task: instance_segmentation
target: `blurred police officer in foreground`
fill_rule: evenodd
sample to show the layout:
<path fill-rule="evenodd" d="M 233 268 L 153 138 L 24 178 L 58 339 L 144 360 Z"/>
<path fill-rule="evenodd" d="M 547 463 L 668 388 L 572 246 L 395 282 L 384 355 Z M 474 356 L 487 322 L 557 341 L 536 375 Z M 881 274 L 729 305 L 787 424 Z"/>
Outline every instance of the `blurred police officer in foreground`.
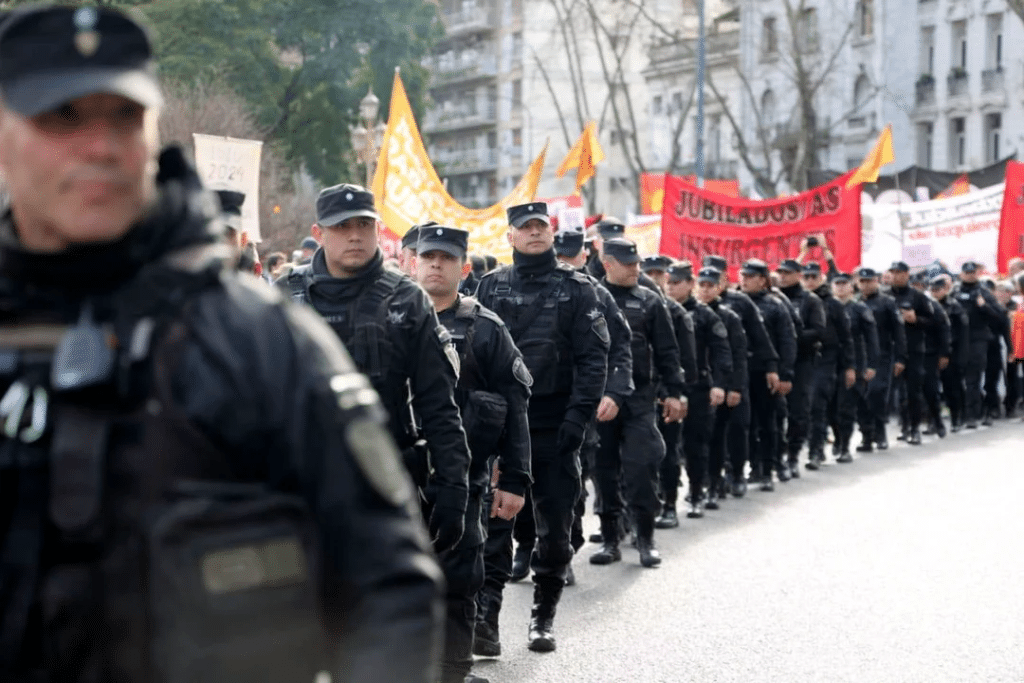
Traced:
<path fill-rule="evenodd" d="M 471 452 L 470 495 L 466 516 L 466 530 L 456 547 L 440 555 L 447 582 L 448 604 L 442 683 L 487 682 L 483 678 L 467 676 L 471 668 L 477 594 L 484 582 L 484 524 L 493 517 L 508 525 L 522 509 L 530 479 L 530 439 L 526 413 L 532 379 L 503 322 L 473 298 L 459 295 L 458 286 L 471 267 L 467 255 L 469 232 L 432 223 L 418 230 L 419 238 L 416 248 L 417 280 L 431 298 L 441 323 L 449 330 L 459 355 L 461 369 L 456 395 Z M 490 488 L 492 463 L 496 463 L 497 481 L 485 510 L 480 506 Z"/>
<path fill-rule="evenodd" d="M 529 649 L 543 653 L 556 649 L 553 621 L 573 553 L 570 536 L 581 485 L 579 450 L 599 402 L 604 410 L 612 409 L 603 398 L 609 342 L 608 328 L 593 285 L 585 275 L 559 263 L 553 250 L 554 234 L 543 201 L 508 208 L 509 240 L 513 248 L 513 266 L 489 273 L 482 279 L 477 293 L 480 302 L 504 320 L 534 380 L 529 408 L 533 479 L 533 508 L 537 531 L 537 545 L 533 562 L 535 591 L 529 635 Z M 481 621 L 496 620 L 501 601 L 486 589 L 480 593 Z"/>
<path fill-rule="evenodd" d="M 708 455 L 715 410 L 725 402 L 725 387 L 733 368 L 727 330 L 718 315 L 694 296 L 695 286 L 692 267 L 688 260 L 668 267 L 666 292 L 670 300 L 681 305 L 691 318 L 695 343 L 695 370 L 687 378 L 688 413 L 684 422 L 684 435 L 683 448 L 689 487 L 687 517 L 702 518 L 706 502 L 708 509 L 718 509 L 719 491 L 714 486 L 705 494 L 705 482 L 708 478 Z M 680 473 L 678 458 L 672 461 L 669 454 L 664 460 L 661 468 L 664 509 L 656 524 L 658 528 L 672 527 L 676 516 L 675 506 Z"/>
<path fill-rule="evenodd" d="M 622 559 L 618 545 L 618 532 L 623 498 L 635 526 L 641 564 L 648 568 L 660 564 L 661 558 L 654 546 L 654 525 L 659 506 L 658 470 L 665 453 L 665 444 L 657 427 L 656 378 L 660 379 L 666 390 L 661 417 L 669 422 L 680 422 L 685 416 L 683 380 L 679 364 L 679 352 L 672 323 L 662 299 L 656 294 L 638 285 L 640 260 L 635 243 L 621 238 L 604 241 L 602 262 L 606 274 L 603 283 L 612 295 L 633 332 L 631 348 L 634 391 L 610 420 L 598 412 L 598 430 L 599 442 L 594 470 L 595 481 L 601 492 L 602 506 L 601 519 L 602 547 L 590 559 L 591 564 L 606 565 Z"/>
<path fill-rule="evenodd" d="M 440 325 L 429 298 L 409 277 L 384 267 L 378 240 L 380 230 L 373 195 L 358 185 L 345 184 L 323 189 L 316 202 L 317 222 L 312 229 L 321 246 L 308 266 L 295 268 L 280 285 L 290 291 L 294 300 L 307 303 L 320 313 L 345 345 L 359 370 L 368 376 L 389 414 L 391 431 L 415 484 L 432 495 L 426 500 L 429 527 L 437 553 L 453 548 L 462 536 L 468 497 L 467 481 L 470 457 L 454 397 L 458 360 L 447 329 Z"/>
<path fill-rule="evenodd" d="M 439 577 L 414 509 L 412 488 L 386 432 L 376 396 L 324 323 L 247 276 L 231 272 L 213 197 L 175 147 L 158 154 L 157 122 L 161 101 L 146 35 L 134 21 L 111 9 L 36 7 L 12 14 L 0 35 L 0 164 L 11 203 L 0 221 L 0 339 L 6 431 L 0 438 L 0 676 L 4 681 L 305 681 L 325 667 L 337 681 L 435 681 Z"/>
<path fill-rule="evenodd" d="M 872 311 L 879 340 L 879 357 L 874 378 L 868 381 L 859 413 L 861 444 L 855 449 L 859 452 L 872 452 L 876 445 L 881 451 L 888 448 L 886 428 L 890 393 L 894 378 L 903 372 L 907 362 L 906 349 L 906 336 L 903 319 L 894 299 L 880 290 L 880 273 L 870 268 L 861 268 L 858 272 L 858 282 L 862 295 L 862 300 Z"/>

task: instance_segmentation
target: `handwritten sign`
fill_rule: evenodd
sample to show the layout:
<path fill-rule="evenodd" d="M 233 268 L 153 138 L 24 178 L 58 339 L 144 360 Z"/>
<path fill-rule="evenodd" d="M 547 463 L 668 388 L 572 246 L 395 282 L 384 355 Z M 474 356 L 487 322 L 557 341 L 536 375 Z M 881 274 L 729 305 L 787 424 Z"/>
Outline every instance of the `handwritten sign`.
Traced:
<path fill-rule="evenodd" d="M 196 165 L 205 186 L 213 190 L 231 190 L 244 193 L 246 197 L 242 207 L 242 229 L 252 242 L 261 242 L 259 219 L 259 182 L 262 142 L 258 141 L 200 134 L 194 134 Z"/>

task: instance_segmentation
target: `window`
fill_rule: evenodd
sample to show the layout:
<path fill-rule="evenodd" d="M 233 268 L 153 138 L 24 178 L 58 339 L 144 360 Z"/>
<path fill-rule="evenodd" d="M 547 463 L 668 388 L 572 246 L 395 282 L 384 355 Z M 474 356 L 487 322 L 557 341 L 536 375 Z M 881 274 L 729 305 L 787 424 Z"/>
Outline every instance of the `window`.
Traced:
<path fill-rule="evenodd" d="M 516 128 L 511 130 L 512 145 L 519 148 L 522 144 L 522 128 Z"/>
<path fill-rule="evenodd" d="M 721 158 L 721 115 L 708 116 L 707 134 L 707 152 L 706 156 L 709 162 L 718 162 Z"/>
<path fill-rule="evenodd" d="M 932 168 L 932 152 L 934 127 L 931 122 L 917 124 L 917 164 L 923 168 Z"/>
<path fill-rule="evenodd" d="M 512 61 L 517 64 L 522 61 L 523 41 L 522 34 L 521 32 L 512 33 Z"/>
<path fill-rule="evenodd" d="M 514 107 L 519 107 L 522 105 L 522 81 L 517 79 L 512 82 L 512 88 L 511 101 Z"/>
<path fill-rule="evenodd" d="M 999 160 L 1001 152 L 1000 146 L 1001 140 L 1001 113 L 992 113 L 985 116 L 986 161 L 986 163 L 993 163 Z"/>
<path fill-rule="evenodd" d="M 677 91 L 673 93 L 671 99 L 670 114 L 677 114 L 681 112 L 683 107 L 682 98 L 682 93 Z"/>
<path fill-rule="evenodd" d="M 966 70 L 967 66 L 967 28 L 965 20 L 953 22 L 952 29 L 952 52 L 951 63 L 954 69 Z"/>
<path fill-rule="evenodd" d="M 797 44 L 801 52 L 812 52 L 817 50 L 819 46 L 819 40 L 817 12 L 815 8 L 806 8 L 800 12 L 797 25 Z"/>
<path fill-rule="evenodd" d="M 761 111 L 762 129 L 769 130 L 775 125 L 776 111 L 775 97 L 773 92 L 769 89 L 764 92 L 761 99 Z"/>
<path fill-rule="evenodd" d="M 920 47 L 919 68 L 922 75 L 934 75 L 935 37 L 935 26 L 921 28 L 920 41 Z"/>
<path fill-rule="evenodd" d="M 776 17 L 766 17 L 763 21 L 761 47 L 762 56 L 775 56 L 778 52 L 778 38 L 776 28 Z"/>
<path fill-rule="evenodd" d="M 858 0 L 857 7 L 857 26 L 860 36 L 865 37 L 873 35 L 873 0 Z"/>
<path fill-rule="evenodd" d="M 966 130 L 965 119 L 961 117 L 950 119 L 950 166 L 957 168 L 964 166 L 966 162 Z"/>
<path fill-rule="evenodd" d="M 856 80 L 854 87 L 854 98 L 855 110 L 859 112 L 868 102 L 870 95 L 870 83 L 868 78 L 865 74 L 861 74 Z"/>
<path fill-rule="evenodd" d="M 987 44 L 986 69 L 1002 69 L 1003 47 L 1003 39 L 1002 14 L 994 14 L 987 17 Z"/>
<path fill-rule="evenodd" d="M 659 115 L 662 113 L 663 103 L 662 96 L 657 95 L 652 98 L 652 115 Z"/>

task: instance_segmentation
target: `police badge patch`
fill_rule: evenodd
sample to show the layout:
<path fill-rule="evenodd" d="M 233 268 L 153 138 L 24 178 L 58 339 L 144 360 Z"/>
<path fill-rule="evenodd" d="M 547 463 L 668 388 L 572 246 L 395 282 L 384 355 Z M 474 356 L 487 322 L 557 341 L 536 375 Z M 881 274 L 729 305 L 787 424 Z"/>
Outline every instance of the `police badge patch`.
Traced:
<path fill-rule="evenodd" d="M 532 387 L 533 383 L 533 378 L 522 358 L 516 358 L 513 364 L 513 374 L 516 379 L 526 387 Z"/>
<path fill-rule="evenodd" d="M 595 320 L 592 325 L 592 330 L 604 344 L 610 343 L 610 336 L 605 318 L 602 316 Z"/>

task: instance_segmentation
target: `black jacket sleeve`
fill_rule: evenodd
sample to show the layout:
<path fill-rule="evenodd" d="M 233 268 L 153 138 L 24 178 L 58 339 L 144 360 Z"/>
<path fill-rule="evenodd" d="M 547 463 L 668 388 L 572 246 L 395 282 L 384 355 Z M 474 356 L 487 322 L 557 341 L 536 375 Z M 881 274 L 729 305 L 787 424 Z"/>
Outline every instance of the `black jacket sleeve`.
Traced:
<path fill-rule="evenodd" d="M 473 352 L 486 379 L 488 390 L 503 396 L 508 404 L 504 432 L 498 445 L 499 473 L 498 489 L 518 495 L 523 495 L 532 482 L 531 469 L 531 443 L 527 413 L 532 380 L 520 353 L 505 325 L 495 316 L 478 317 L 474 324 L 486 330 L 485 334 L 475 333 L 473 343 Z"/>
<path fill-rule="evenodd" d="M 678 351 L 678 363 L 682 371 L 682 379 L 684 383 L 689 384 L 698 380 L 699 373 L 697 365 L 695 327 L 694 320 L 688 311 L 681 305 L 674 301 L 667 303 L 669 308 L 674 329 Z"/>
<path fill-rule="evenodd" d="M 905 366 L 908 362 L 908 349 L 905 322 L 894 300 L 890 298 L 885 301 L 887 301 L 887 314 L 890 315 L 893 321 L 894 343 L 894 362 L 903 364 Z"/>
<path fill-rule="evenodd" d="M 880 355 L 880 347 L 878 331 L 878 327 L 872 311 L 868 306 L 862 303 L 857 303 L 858 307 L 864 329 L 864 336 L 865 344 L 867 369 L 876 369 L 879 367 Z"/>
<path fill-rule="evenodd" d="M 966 367 L 970 350 L 970 344 L 969 319 L 967 314 L 957 301 L 953 300 L 948 313 L 951 329 L 951 338 L 953 339 L 956 358 L 950 359 L 961 368 Z"/>
<path fill-rule="evenodd" d="M 934 329 L 936 336 L 937 352 L 939 357 L 951 357 L 952 351 L 951 322 L 944 308 L 936 301 L 930 300 L 933 309 Z"/>
<path fill-rule="evenodd" d="M 566 412 L 565 419 L 574 423 L 582 432 L 593 417 L 605 389 L 610 339 L 606 321 L 599 305 L 595 286 L 581 274 L 573 281 L 578 285 L 573 304 L 570 335 L 573 351 L 573 386 Z"/>
<path fill-rule="evenodd" d="M 773 336 L 779 356 L 778 373 L 781 381 L 792 382 L 794 377 L 797 352 L 796 341 L 797 337 L 793 322 L 790 316 L 789 304 L 776 299 L 772 302 L 778 310 L 773 323 L 775 327 Z"/>
<path fill-rule="evenodd" d="M 604 394 L 613 399 L 619 407 L 634 391 L 632 365 L 631 345 L 632 333 L 626 320 L 610 292 L 602 285 L 595 283 L 595 288 L 605 316 L 610 339 L 608 358 L 607 379 Z"/>
<path fill-rule="evenodd" d="M 729 387 L 729 383 L 733 372 L 733 359 L 729 341 L 728 332 L 725 325 L 716 313 L 707 307 L 707 316 L 709 321 L 708 338 L 707 346 L 711 371 L 711 387 L 725 389 Z"/>
<path fill-rule="evenodd" d="M 825 336 L 826 326 L 825 310 L 821 298 L 812 292 L 806 292 L 802 299 L 801 308 L 801 316 L 803 323 L 800 340 L 803 348 L 809 348 L 823 340 Z"/>
<path fill-rule="evenodd" d="M 720 307 L 721 316 L 726 325 L 733 364 L 733 371 L 726 387 L 728 391 L 741 393 L 747 390 L 749 380 L 748 373 L 748 342 L 742 322 L 736 313 L 726 306 L 724 310 Z"/>
<path fill-rule="evenodd" d="M 442 580 L 414 500 L 414 491 L 384 424 L 387 419 L 368 381 L 358 373 L 334 333 L 313 311 L 284 303 L 273 289 L 230 277 L 223 288 L 199 297 L 187 312 L 188 338 L 172 388 L 184 411 L 210 439 L 232 457 L 240 480 L 264 481 L 271 489 L 302 495 L 318 523 L 324 556 L 322 601 L 326 627 L 332 639 L 332 676 L 339 681 L 376 681 L 384 671 L 389 681 L 431 683 L 436 680 L 442 612 Z"/>
<path fill-rule="evenodd" d="M 649 328 L 649 340 L 652 347 L 654 364 L 659 376 L 661 384 L 669 397 L 683 397 L 685 388 L 680 363 L 680 350 L 676 338 L 676 330 L 665 304 L 660 298 L 651 300 L 646 316 Z"/>
<path fill-rule="evenodd" d="M 779 355 L 766 329 L 764 321 L 757 307 L 747 295 L 739 292 L 733 292 L 727 302 L 742 320 L 748 343 L 748 350 L 756 365 L 765 368 L 765 373 L 779 372 Z"/>
<path fill-rule="evenodd" d="M 855 356 L 850 319 L 844 306 L 837 299 L 829 299 L 833 323 L 836 327 L 838 346 L 838 357 L 840 370 L 855 368 Z"/>

